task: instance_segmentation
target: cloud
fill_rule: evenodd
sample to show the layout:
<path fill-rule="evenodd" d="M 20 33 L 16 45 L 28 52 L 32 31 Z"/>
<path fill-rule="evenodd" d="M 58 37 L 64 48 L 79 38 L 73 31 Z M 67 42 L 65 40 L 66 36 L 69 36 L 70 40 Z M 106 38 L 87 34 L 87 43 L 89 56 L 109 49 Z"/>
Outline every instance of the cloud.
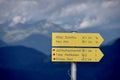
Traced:
<path fill-rule="evenodd" d="M 116 0 L 117 1 L 108 0 L 110 1 L 106 1 L 102 3 L 102 7 L 105 8 L 109 8 L 107 9 L 112 8 L 113 8 L 117 6 L 117 4 L 118 6 L 120 2 Z"/>
<path fill-rule="evenodd" d="M 0 4 L 3 3 L 3 0 L 0 0 Z"/>
<path fill-rule="evenodd" d="M 19 24 L 19 26 L 16 25 L 11 27 L 5 27 L 3 28 L 4 32 L 5 32 L 2 40 L 6 42 L 7 43 L 11 43 L 19 41 L 24 39 L 34 34 L 41 34 L 46 36 L 50 36 L 52 31 L 65 31 L 60 27 L 58 26 L 60 25 L 55 24 L 50 21 L 46 20 L 42 20 L 40 21 L 35 24 Z M 16 17 L 15 21 L 17 22 L 20 21 L 21 17 Z"/>
<path fill-rule="evenodd" d="M 5 23 L 1 20 L 0 23 L 1 24 Z"/>
<path fill-rule="evenodd" d="M 11 21 L 10 26 L 13 26 L 19 23 L 25 23 L 26 21 L 27 20 L 23 17 L 19 16 L 15 16 L 14 18 L 13 16 L 12 23 Z"/>
<path fill-rule="evenodd" d="M 70 5 L 62 9 L 59 14 L 61 18 L 62 17 L 73 15 L 79 14 L 87 10 L 88 8 L 88 6 L 84 3 L 80 3 L 82 4 L 78 4 Z"/>
<path fill-rule="evenodd" d="M 120 6 L 120 1 L 116 0 L 117 1 L 106 0 L 104 1 L 94 1 L 94 3 L 91 1 L 79 3 L 73 4 L 75 3 L 65 6 L 65 7 L 61 9 L 56 11 L 51 17 L 54 21 L 54 18 L 57 22 L 57 20 L 60 21 L 64 21 L 61 23 L 67 22 L 63 20 L 67 20 L 68 23 L 74 23 L 71 25 L 75 28 L 74 29 L 81 29 L 90 27 L 101 26 L 107 24 L 111 24 L 113 20 L 114 18 L 114 20 L 117 19 L 118 16 L 120 16 L 119 14 L 120 10 L 119 8 Z M 117 16 L 116 18 L 114 17 Z M 66 23 L 65 26 L 66 28 Z M 70 28 L 72 29 L 74 28 Z M 82 21 L 79 21 L 80 20 Z"/>
<path fill-rule="evenodd" d="M 96 16 L 91 18 L 89 17 L 85 17 L 80 23 L 76 24 L 75 28 L 78 29 L 82 29 L 90 27 L 95 27 L 101 25 L 102 25 L 106 22 L 105 21 L 103 18 Z"/>
<path fill-rule="evenodd" d="M 5 29 L 6 34 L 5 35 L 3 38 L 3 42 L 4 41 L 8 43 L 16 42 L 20 40 L 22 40 L 28 37 L 33 34 L 44 34 L 42 35 L 48 34 L 48 31 L 44 30 L 41 30 L 37 28 L 34 28 L 34 30 L 31 26 L 31 28 L 25 29 L 13 29 L 11 30 Z"/>
<path fill-rule="evenodd" d="M 4 40 L 12 42 L 12 40 L 14 41 L 21 40 L 33 34 L 37 34 L 35 33 L 47 35 L 50 34 L 51 31 L 71 31 L 75 30 L 80 31 L 78 30 L 101 26 L 101 28 L 104 27 L 105 29 L 109 29 L 110 27 L 114 28 L 119 27 L 120 15 L 120 1 L 118 0 L 99 0 L 101 1 L 87 0 L 10 0 L 12 1 L 6 0 L 0 0 L 0 24 L 1 24 L 7 21 L 10 21 L 10 24 L 6 27 L 5 32 Z M 32 27 L 28 26 L 23 29 L 18 26 L 15 25 L 19 23 L 20 23 L 24 24 L 34 22 L 42 19 L 46 19 L 50 21 L 50 23 L 49 22 L 39 27 L 39 28 L 35 26 L 31 28 Z M 53 27 L 54 25 L 55 24 L 49 24 L 52 23 L 53 22 L 59 24 L 60 26 Z"/>
<path fill-rule="evenodd" d="M 7 0 L 0 0 L 0 5 L 1 3 L 0 8 L 0 17 L 2 17 L 3 21 L 9 20 L 13 20 L 13 18 L 15 18 L 17 16 L 21 16 L 23 19 L 23 16 L 25 20 L 26 18 L 26 21 L 33 20 L 38 20 L 46 18 L 50 15 L 48 14 L 51 14 L 52 10 L 58 6 L 62 4 L 61 3 L 65 0 L 56 0 L 58 1 L 54 0 L 9 0 L 11 1 Z"/>
<path fill-rule="evenodd" d="M 118 0 L 114 1 L 110 0 L 98 1 L 91 1 L 77 0 L 73 1 L 73 0 L 68 1 L 62 0 L 28 0 L 11 0 L 11 2 L 8 2 L 8 0 L 0 0 L 2 4 L 1 6 L 0 4 L 0 16 L 2 19 L 2 21 L 11 20 L 12 20 L 11 24 L 9 25 L 14 25 L 18 23 L 23 23 L 28 22 L 32 20 L 33 21 L 44 19 L 46 19 L 45 18 L 53 21 L 54 22 L 61 22 L 59 23 L 67 25 L 71 24 L 71 26 L 74 26 L 79 25 L 78 28 L 81 25 L 82 28 L 87 28 L 87 24 L 89 28 L 91 26 L 97 26 L 93 24 L 94 20 L 90 21 L 91 18 L 86 21 L 86 17 L 96 17 L 100 16 L 102 20 L 96 20 L 99 21 L 99 26 L 100 25 L 103 24 L 103 21 L 110 21 L 112 17 L 113 19 L 115 16 L 115 15 L 119 16 L 120 9 L 119 8 L 120 1 Z M 16 17 L 18 18 L 19 16 L 19 21 L 15 21 Z M 82 21 L 80 22 L 77 20 L 81 19 Z M 101 24 L 100 21 L 101 21 L 102 21 Z M 86 25 L 85 27 L 83 26 Z"/>

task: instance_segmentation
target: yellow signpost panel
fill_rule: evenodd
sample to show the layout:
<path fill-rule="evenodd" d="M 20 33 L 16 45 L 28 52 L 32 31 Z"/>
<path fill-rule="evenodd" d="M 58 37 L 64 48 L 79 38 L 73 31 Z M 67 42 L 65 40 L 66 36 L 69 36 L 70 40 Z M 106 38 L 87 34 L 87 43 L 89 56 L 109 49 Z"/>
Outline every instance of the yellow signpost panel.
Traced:
<path fill-rule="evenodd" d="M 75 46 L 90 47 L 99 47 L 103 41 L 103 39 L 99 33 L 52 33 L 52 46 Z"/>
<path fill-rule="evenodd" d="M 55 62 L 99 62 L 103 56 L 103 54 L 99 48 L 52 48 L 52 61 Z"/>

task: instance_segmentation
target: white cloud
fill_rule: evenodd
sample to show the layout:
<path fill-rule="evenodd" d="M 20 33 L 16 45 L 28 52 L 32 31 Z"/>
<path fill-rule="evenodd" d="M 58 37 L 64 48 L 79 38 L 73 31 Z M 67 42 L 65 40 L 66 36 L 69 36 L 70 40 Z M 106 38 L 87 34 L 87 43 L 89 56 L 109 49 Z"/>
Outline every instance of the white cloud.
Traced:
<path fill-rule="evenodd" d="M 85 17 L 82 22 L 78 23 L 75 27 L 77 29 L 81 29 L 85 28 L 98 26 L 102 24 L 104 24 L 105 21 L 103 21 L 105 20 L 97 16 L 95 18 Z"/>
<path fill-rule="evenodd" d="M 10 23 L 10 26 L 13 26 L 19 23 L 24 23 L 25 22 L 25 18 L 23 18 L 20 16 L 15 16 L 14 18 L 13 16 L 12 23 Z"/>
<path fill-rule="evenodd" d="M 53 10 L 58 6 L 62 4 L 63 1 L 64 3 L 64 0 L 56 0 L 58 1 L 54 0 L 9 0 L 11 1 L 7 0 L 0 0 L 1 5 L 0 6 L 0 17 L 3 17 L 4 21 L 8 20 L 12 20 L 15 16 L 20 16 L 25 18 L 23 19 L 26 19 L 28 21 L 32 19 L 32 20 L 36 20 L 36 19 L 38 20 L 46 18 L 52 13 L 52 9 Z M 3 15 L 7 13 L 7 14 L 9 15 L 5 16 Z"/>
<path fill-rule="evenodd" d="M 20 29 L 22 30 L 18 29 L 6 30 L 5 29 L 5 33 L 6 33 L 3 38 L 3 42 L 4 41 L 7 43 L 13 43 L 24 39 L 32 35 L 33 34 L 41 34 L 46 36 L 51 35 L 49 30 L 45 29 L 42 30 L 41 28 L 29 28 L 27 29 Z"/>
<path fill-rule="evenodd" d="M 88 8 L 87 4 L 83 3 L 76 3 L 78 4 L 73 4 L 65 6 L 55 11 L 50 17 L 50 19 L 54 20 L 55 18 L 55 20 L 67 17 L 80 15 L 81 14 L 85 13 L 85 12 Z"/>
<path fill-rule="evenodd" d="M 61 9 L 56 11 L 51 17 L 52 20 L 61 21 L 63 21 L 62 23 L 66 22 L 74 24 L 75 25 L 71 25 L 75 28 L 74 29 L 81 29 L 91 27 L 100 26 L 105 24 L 109 24 L 111 23 L 111 19 L 118 19 L 113 17 L 118 16 L 120 16 L 119 14 L 120 10 L 119 8 L 120 6 L 120 1 L 116 0 L 117 1 L 106 0 L 104 1 L 94 1 L 94 4 L 91 0 L 91 3 L 90 1 L 79 3 L 73 4 L 75 3 L 66 6 L 62 8 Z M 63 26 L 67 28 L 66 29 L 71 27 L 67 27 L 65 26 L 67 25 Z M 81 21 L 80 22 L 77 20 L 81 19 Z M 66 20 L 67 20 L 69 21 L 64 21 Z M 72 29 L 74 28 L 70 28 Z M 74 19 L 75 18 L 77 19 Z"/>
<path fill-rule="evenodd" d="M 114 1 L 111 0 L 107 1 L 106 1 L 102 3 L 102 7 L 105 8 L 113 8 L 119 5 L 120 2 L 118 0 Z"/>
<path fill-rule="evenodd" d="M 90 27 L 92 23 L 89 21 L 84 20 L 80 25 L 79 27 L 82 28 Z"/>
<path fill-rule="evenodd" d="M 71 5 L 66 7 L 61 10 L 59 15 L 61 16 L 59 17 L 63 17 L 73 15 L 79 14 L 87 10 L 88 8 L 89 7 L 85 4 L 83 3 L 81 4 L 77 4 Z"/>
<path fill-rule="evenodd" d="M 4 40 L 10 41 L 14 40 L 13 41 L 21 40 L 25 38 L 30 35 L 38 33 L 39 34 L 44 34 L 44 35 L 48 34 L 52 31 L 62 30 L 62 29 L 71 31 L 72 30 L 77 30 L 79 31 L 81 29 L 87 28 L 100 26 L 109 25 L 111 24 L 120 17 L 119 12 L 120 14 L 120 1 L 118 0 L 108 0 L 96 1 L 72 0 L 32 0 L 11 0 L 11 2 L 7 0 L 3 1 L 4 0 L 0 0 L 0 21 L 2 21 L 1 24 L 4 21 L 11 20 L 10 26 L 14 26 L 19 23 L 25 23 L 31 21 L 35 21 L 47 18 L 45 19 L 51 20 L 51 22 L 49 23 L 47 23 L 43 26 L 40 26 L 40 29 L 35 27 L 31 28 L 25 28 L 25 30 L 18 27 L 8 27 L 12 29 L 8 30 L 10 29 L 7 30 L 5 35 Z M 50 25 L 53 25 L 51 24 L 50 24 L 52 21 L 61 25 L 62 25 L 62 27 L 58 26 L 56 28 Z M 106 26 L 107 29 L 110 26 Z"/>

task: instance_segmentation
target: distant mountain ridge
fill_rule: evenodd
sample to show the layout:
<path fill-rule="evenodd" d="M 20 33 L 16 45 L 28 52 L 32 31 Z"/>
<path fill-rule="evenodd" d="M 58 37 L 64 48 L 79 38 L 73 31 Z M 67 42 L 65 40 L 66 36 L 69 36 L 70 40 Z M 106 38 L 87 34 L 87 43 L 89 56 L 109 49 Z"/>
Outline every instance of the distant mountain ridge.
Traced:
<path fill-rule="evenodd" d="M 61 76 L 61 77 L 66 74 L 65 72 L 68 68 L 68 64 L 62 64 L 62 65 L 58 63 L 57 64 L 57 65 L 51 62 L 49 56 L 45 55 L 45 53 L 43 53 L 34 49 L 25 47 L 23 46 L 10 46 L 6 47 L 1 47 L 0 50 L 0 73 L 1 75 L 0 80 L 35 80 L 33 79 L 38 80 L 40 79 L 45 80 L 49 80 L 50 78 L 54 80 L 57 80 L 53 77 L 54 75 L 55 74 L 59 72 L 64 72 L 64 73 L 60 75 L 56 75 L 56 77 L 57 77 Z M 64 68 L 65 66 L 67 68 Z M 62 66 L 63 68 L 61 68 Z"/>
<path fill-rule="evenodd" d="M 0 47 L 3 47 L 8 45 L 3 41 L 0 40 Z"/>
<path fill-rule="evenodd" d="M 70 27 L 66 25 L 66 26 L 61 24 L 57 24 L 56 22 L 50 20 L 44 19 L 41 20 L 28 22 L 26 23 L 18 23 L 12 26 L 10 26 L 10 25 L 12 21 L 7 21 L 4 23 L 0 24 L 0 40 L 2 40 L 9 44 L 10 45 L 22 45 L 24 46 L 33 48 L 43 52 L 44 53 L 48 55 L 50 54 L 51 46 L 50 48 L 51 44 L 51 36 L 52 32 L 70 32 L 73 28 L 74 31 L 74 27 L 72 27 L 70 26 Z M 97 27 L 91 28 L 91 27 L 87 29 L 82 29 L 77 31 L 83 33 L 87 32 L 87 33 L 89 32 L 100 33 L 105 40 L 103 43 L 103 44 L 107 42 L 111 41 L 117 38 L 120 35 L 115 35 L 114 34 L 109 35 L 109 32 L 110 34 L 112 30 L 108 31 L 103 30 Z M 69 28 L 71 27 L 71 29 L 71 30 L 67 30 L 67 26 Z M 114 35 L 112 38 L 111 36 L 113 35 Z M 113 38 L 115 36 L 116 36 L 117 37 Z M 29 40 L 32 39 L 33 41 Z M 119 30 L 118 28 L 117 31 Z M 14 40 L 16 41 L 13 41 Z M 33 44 L 34 43 L 36 44 Z"/>
<path fill-rule="evenodd" d="M 32 35 L 24 39 L 14 43 L 13 45 L 21 45 L 35 49 L 44 53 L 48 55 L 51 54 L 51 39 L 48 37 L 38 34 L 33 34 L 35 35 Z M 11 43 L 11 45 L 12 45 L 12 44 Z"/>
<path fill-rule="evenodd" d="M 50 53 L 51 39 L 51 33 L 55 31 L 55 32 L 64 31 L 65 31 L 60 25 L 53 22 L 49 20 L 45 19 L 43 20 L 38 21 L 31 23 L 23 23 L 25 24 L 19 23 L 15 25 L 11 26 L 10 25 L 11 21 L 9 21 L 0 25 L 1 29 L 0 34 L 0 36 L 4 36 L 2 37 L 0 37 L 0 40 L 3 40 L 10 45 L 22 45 L 24 46 L 33 48 L 43 52 L 44 53 L 49 55 L 50 54 L 49 51 Z M 11 35 L 4 37 L 6 34 L 6 32 L 9 33 L 7 32 L 11 33 Z M 18 39 L 16 38 L 22 38 L 24 39 L 20 39 L 19 41 L 19 39 L 12 42 L 12 40 L 16 39 L 14 38 Z M 26 36 L 24 37 L 24 35 L 28 35 Z M 7 41 L 8 39 L 8 43 Z"/>
<path fill-rule="evenodd" d="M 41 66 L 41 64 L 45 62 L 48 58 L 45 54 L 39 51 L 35 50 L 31 48 L 29 48 L 22 46 L 9 46 L 7 47 L 1 47 L 0 50 L 0 67 L 6 68 L 10 69 L 8 68 L 15 69 L 29 69 L 27 70 L 31 69 L 29 70 L 35 69 L 39 69 L 39 66 Z"/>
<path fill-rule="evenodd" d="M 9 80 L 7 79 L 16 80 L 51 80 L 66 80 L 70 79 L 69 75 L 68 75 L 70 72 L 70 63 L 55 63 L 51 62 L 51 56 L 47 56 L 42 53 L 31 48 L 29 48 L 21 46 L 16 46 L 12 47 L 6 47 L 0 48 L 0 74 L 2 74 L 2 77 L 0 77 L 0 80 Z M 100 47 L 101 51 L 103 52 L 104 56 L 100 62 L 98 63 L 77 63 L 77 79 L 88 80 L 95 80 L 93 79 L 100 80 L 118 80 L 120 79 L 119 75 L 120 71 L 120 62 L 119 64 L 120 58 L 119 59 L 120 53 L 120 39 L 117 39 L 112 45 Z"/>

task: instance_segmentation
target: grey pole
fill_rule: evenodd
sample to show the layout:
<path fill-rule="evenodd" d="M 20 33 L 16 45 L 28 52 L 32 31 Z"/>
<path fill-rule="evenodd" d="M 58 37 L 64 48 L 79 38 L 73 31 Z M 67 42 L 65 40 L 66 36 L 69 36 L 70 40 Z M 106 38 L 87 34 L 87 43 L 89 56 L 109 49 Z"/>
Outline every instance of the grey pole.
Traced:
<path fill-rule="evenodd" d="M 72 62 L 71 65 L 71 80 L 76 80 L 77 74 L 76 76 L 77 67 L 75 62 Z"/>
<path fill-rule="evenodd" d="M 75 77 L 77 77 L 76 73 L 77 71 L 77 67 L 75 62 L 72 62 L 71 65 L 71 80 L 76 80 L 77 78 Z M 73 32 L 71 33 L 75 33 L 77 32 Z"/>

